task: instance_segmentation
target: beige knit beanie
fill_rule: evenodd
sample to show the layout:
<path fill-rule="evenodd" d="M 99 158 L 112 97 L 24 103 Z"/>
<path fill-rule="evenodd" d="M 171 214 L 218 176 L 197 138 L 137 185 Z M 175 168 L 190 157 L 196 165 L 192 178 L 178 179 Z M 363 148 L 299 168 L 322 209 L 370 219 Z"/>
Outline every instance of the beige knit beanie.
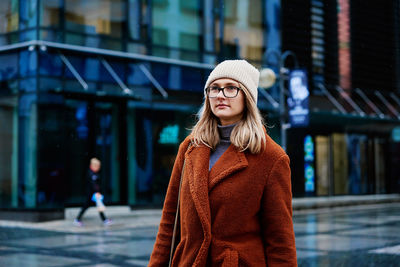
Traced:
<path fill-rule="evenodd" d="M 256 68 L 245 60 L 225 60 L 216 66 L 209 76 L 206 82 L 205 87 L 206 88 L 214 81 L 218 79 L 225 78 L 232 79 L 244 85 L 248 90 L 253 98 L 256 104 L 257 102 L 258 91 L 258 87 L 260 72 Z"/>

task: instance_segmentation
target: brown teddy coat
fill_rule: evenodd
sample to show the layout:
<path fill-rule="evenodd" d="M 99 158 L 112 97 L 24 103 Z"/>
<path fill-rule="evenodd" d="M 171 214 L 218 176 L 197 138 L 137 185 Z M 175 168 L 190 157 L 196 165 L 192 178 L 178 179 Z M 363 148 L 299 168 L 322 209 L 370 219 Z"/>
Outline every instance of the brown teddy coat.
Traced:
<path fill-rule="evenodd" d="M 266 134 L 266 149 L 257 155 L 239 151 L 231 144 L 209 172 L 210 148 L 203 145 L 188 147 L 190 141 L 189 136 L 181 143 L 172 173 L 164 204 L 159 230 L 148 267 L 168 265 L 172 233 L 182 166 L 186 159 L 181 191 L 180 214 L 180 241 L 176 248 L 172 264 L 174 266 L 223 266 L 227 267 L 242 266 L 297 266 L 294 231 L 292 222 L 291 187 L 289 159 L 285 152 Z"/>

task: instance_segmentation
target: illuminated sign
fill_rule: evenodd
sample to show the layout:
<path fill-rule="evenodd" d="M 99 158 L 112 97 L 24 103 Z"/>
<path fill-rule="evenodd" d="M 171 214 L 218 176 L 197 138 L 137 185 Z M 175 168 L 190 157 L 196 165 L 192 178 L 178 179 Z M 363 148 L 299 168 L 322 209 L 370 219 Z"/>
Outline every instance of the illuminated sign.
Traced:
<path fill-rule="evenodd" d="M 400 127 L 395 127 L 394 129 L 393 127 L 392 134 L 392 140 L 395 142 L 400 142 Z"/>
<path fill-rule="evenodd" d="M 306 127 L 309 123 L 309 94 L 307 78 L 307 74 L 305 70 L 297 69 L 291 71 L 289 75 L 289 96 L 287 100 L 288 105 L 289 109 L 289 118 L 291 127 Z"/>
<path fill-rule="evenodd" d="M 176 144 L 180 141 L 178 140 L 179 132 L 179 126 L 177 125 L 169 125 L 165 127 L 161 131 L 158 142 L 160 144 Z"/>
<path fill-rule="evenodd" d="M 307 135 L 304 139 L 304 166 L 305 188 L 305 192 L 314 192 L 315 190 L 315 178 L 314 157 L 314 142 L 311 136 Z"/>

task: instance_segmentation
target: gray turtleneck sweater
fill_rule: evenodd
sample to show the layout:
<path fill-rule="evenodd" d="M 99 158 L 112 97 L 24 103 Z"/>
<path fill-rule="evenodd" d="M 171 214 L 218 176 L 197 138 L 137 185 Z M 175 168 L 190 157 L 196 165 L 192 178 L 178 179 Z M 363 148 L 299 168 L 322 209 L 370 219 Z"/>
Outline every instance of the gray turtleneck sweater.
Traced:
<path fill-rule="evenodd" d="M 230 124 L 232 125 L 228 125 L 224 126 L 218 125 L 218 129 L 220 137 L 220 143 L 219 143 L 214 151 L 212 151 L 210 155 L 209 170 L 211 170 L 211 169 L 220 157 L 227 149 L 230 145 L 231 144 L 230 140 L 230 136 L 233 129 L 236 124 Z"/>

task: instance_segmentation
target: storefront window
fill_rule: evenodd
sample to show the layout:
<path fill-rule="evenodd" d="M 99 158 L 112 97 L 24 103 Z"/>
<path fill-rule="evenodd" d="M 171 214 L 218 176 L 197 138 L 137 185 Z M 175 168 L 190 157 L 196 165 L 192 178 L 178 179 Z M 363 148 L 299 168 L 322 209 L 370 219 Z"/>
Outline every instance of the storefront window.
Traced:
<path fill-rule="evenodd" d="M 188 120 L 188 114 L 171 110 L 167 112 L 160 110 L 135 109 L 131 106 L 128 110 L 127 124 L 128 122 L 128 172 L 129 204 L 134 205 L 146 205 L 153 204 L 161 206 L 163 202 L 178 149 L 180 143 L 187 135 L 190 126 Z"/>
<path fill-rule="evenodd" d="M 62 207 L 66 193 L 66 186 L 67 184 L 65 179 L 66 169 L 65 163 L 66 159 L 65 146 L 66 133 L 65 128 L 63 128 L 65 122 L 63 117 L 62 108 L 63 98 L 59 95 L 41 95 L 41 103 L 51 103 L 51 105 L 45 104 L 40 104 L 38 111 L 38 120 L 39 124 L 38 131 L 38 154 L 39 158 L 38 163 L 37 199 L 38 207 L 45 207 L 49 208 Z"/>
<path fill-rule="evenodd" d="M 158 0 L 153 2 L 152 26 L 153 26 L 152 34 L 153 54 L 157 56 L 196 61 L 199 60 L 200 45 L 201 37 L 201 24 L 202 20 L 200 10 L 200 5 L 201 1 L 197 0 Z"/>
<path fill-rule="evenodd" d="M 17 101 L 16 97 L 9 97 L 7 98 L 2 98 L 0 104 L 0 119 L 1 123 L 0 130 L 0 201 L 0 207 L 16 207 L 18 204 L 18 199 L 17 195 L 18 191 L 18 173 L 17 162 L 18 156 L 17 152 L 18 136 L 18 124 Z"/>
<path fill-rule="evenodd" d="M 324 136 L 320 135 L 316 137 L 316 183 L 317 187 L 316 188 L 316 196 L 326 196 L 330 194 L 330 171 L 331 173 L 330 166 L 330 158 L 331 152 L 330 141 L 329 136 Z"/>
<path fill-rule="evenodd" d="M 349 162 L 348 180 L 349 184 L 349 194 L 363 194 L 367 193 L 367 178 L 366 174 L 367 174 L 365 167 L 366 157 L 367 154 L 365 150 L 366 143 L 367 137 L 361 135 L 351 134 L 347 136 L 347 143 Z"/>
<path fill-rule="evenodd" d="M 334 133 L 332 136 L 333 161 L 334 195 L 343 195 L 348 194 L 349 190 L 348 189 L 348 162 L 347 145 L 345 137 L 345 134 L 338 133 Z"/>
<path fill-rule="evenodd" d="M 85 198 L 87 182 L 86 175 L 91 157 L 98 157 L 101 162 L 101 185 L 106 203 L 117 203 L 121 202 L 120 193 L 120 149 L 119 130 L 120 124 L 118 119 L 119 115 L 119 109 L 117 105 L 109 102 L 94 102 L 79 100 L 65 99 L 58 95 L 42 94 L 39 109 L 39 125 L 38 154 L 40 158 L 38 168 L 39 177 L 38 182 L 38 206 L 43 207 L 56 207 L 61 204 L 74 205 L 81 204 Z"/>
<path fill-rule="evenodd" d="M 19 8 L 18 2 L 20 1 L 16 0 L 2 0 L 4 1 L 0 1 L 0 34 L 12 32 L 18 30 L 19 12 L 18 8 Z"/>
<path fill-rule="evenodd" d="M 263 41 L 264 35 L 262 15 L 263 13 L 263 5 L 261 0 L 250 1 L 250 0 L 241 1 L 235 0 L 230 1 L 224 1 L 223 16 L 223 33 L 221 33 L 220 24 L 221 23 L 219 19 L 216 20 L 215 28 L 216 38 L 216 43 L 217 51 L 220 51 L 225 58 L 244 58 L 256 61 L 261 61 L 264 47 L 263 46 Z M 223 36 L 222 47 L 220 46 L 221 42 L 220 37 Z M 219 1 L 214 2 L 219 9 Z"/>

